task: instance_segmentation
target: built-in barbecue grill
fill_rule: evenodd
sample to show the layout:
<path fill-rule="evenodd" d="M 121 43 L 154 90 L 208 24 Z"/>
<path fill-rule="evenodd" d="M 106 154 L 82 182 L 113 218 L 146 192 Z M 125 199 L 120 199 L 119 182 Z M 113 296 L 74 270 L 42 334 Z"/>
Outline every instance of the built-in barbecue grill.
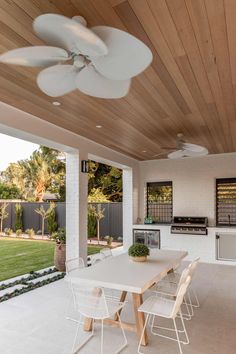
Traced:
<path fill-rule="evenodd" d="M 176 234 L 190 234 L 203 235 L 207 235 L 208 218 L 206 217 L 191 217 L 175 216 L 171 225 L 171 233 Z"/>

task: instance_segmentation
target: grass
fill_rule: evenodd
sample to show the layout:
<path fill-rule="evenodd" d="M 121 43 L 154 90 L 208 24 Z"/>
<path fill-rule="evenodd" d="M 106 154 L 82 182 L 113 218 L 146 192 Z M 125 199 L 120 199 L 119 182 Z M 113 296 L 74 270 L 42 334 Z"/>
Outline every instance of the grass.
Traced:
<path fill-rule="evenodd" d="M 53 265 L 54 249 L 56 243 L 49 241 L 43 241 L 15 239 L 0 237 L 0 281 L 28 273 L 31 271 L 36 271 L 40 269 L 48 267 Z M 88 254 L 94 254 L 99 252 L 101 247 L 97 246 L 88 246 Z"/>

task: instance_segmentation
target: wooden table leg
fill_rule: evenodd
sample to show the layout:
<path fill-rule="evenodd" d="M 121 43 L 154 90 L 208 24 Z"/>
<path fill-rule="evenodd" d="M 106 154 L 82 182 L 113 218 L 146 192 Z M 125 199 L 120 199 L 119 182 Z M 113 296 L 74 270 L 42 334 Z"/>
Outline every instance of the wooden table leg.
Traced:
<path fill-rule="evenodd" d="M 85 318 L 84 323 L 84 331 L 89 331 L 91 332 L 93 328 L 93 319 L 91 318 Z M 94 288 L 93 293 L 92 291 L 93 296 L 97 296 L 97 297 L 101 295 L 101 291 L 103 291 L 99 288 Z"/>
<path fill-rule="evenodd" d="M 124 302 L 125 300 L 127 295 L 127 291 L 122 291 L 120 298 L 120 302 Z M 118 321 L 118 315 L 116 314 L 114 318 L 115 321 Z M 118 311 L 119 315 L 121 314 L 122 309 Z"/>
<path fill-rule="evenodd" d="M 136 328 L 138 337 L 140 338 L 144 327 L 145 322 L 145 318 L 144 313 L 140 312 L 138 312 L 138 309 L 141 305 L 143 301 L 142 299 L 142 295 L 140 294 L 134 293 L 132 294 L 133 298 L 133 301 L 134 311 L 136 322 Z M 149 343 L 148 342 L 147 331 L 145 330 L 142 341 L 142 345 L 145 346 Z"/>

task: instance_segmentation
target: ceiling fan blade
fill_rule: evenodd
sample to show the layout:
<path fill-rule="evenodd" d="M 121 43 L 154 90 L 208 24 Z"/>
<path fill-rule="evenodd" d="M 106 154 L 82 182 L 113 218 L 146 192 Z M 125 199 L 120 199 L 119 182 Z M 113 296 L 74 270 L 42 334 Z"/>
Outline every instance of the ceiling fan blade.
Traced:
<path fill-rule="evenodd" d="M 181 150 L 177 150 L 173 152 L 169 154 L 168 153 L 168 158 L 171 159 L 177 159 L 185 156 L 183 151 Z"/>
<path fill-rule="evenodd" d="M 183 143 L 183 149 L 186 150 L 197 153 L 205 152 L 207 149 L 204 147 L 199 145 L 187 143 Z"/>
<path fill-rule="evenodd" d="M 101 38 L 108 48 L 108 54 L 103 57 L 92 58 L 92 61 L 98 71 L 104 76 L 113 80 L 124 80 L 129 79 L 137 75 L 147 68 L 152 60 L 152 52 L 143 42 L 128 33 L 115 28 L 104 26 L 96 26 L 91 29 Z"/>
<path fill-rule="evenodd" d="M 42 70 L 37 77 L 37 83 L 39 87 L 43 92 L 49 96 L 53 97 L 57 97 L 62 96 L 76 89 L 75 78 L 78 72 L 78 69 L 71 65 L 56 65 L 43 70 Z"/>
<path fill-rule="evenodd" d="M 88 95 L 100 98 L 111 99 L 117 99 L 123 97 L 128 93 L 130 86 L 131 80 L 112 80 L 108 79 L 101 75 L 96 71 L 91 64 L 83 69 L 77 74 L 76 79 L 76 85 L 79 90 Z"/>
<path fill-rule="evenodd" d="M 183 150 L 185 155 L 185 156 L 192 157 L 203 156 L 208 155 L 208 150 L 206 148 L 202 148 L 202 150 L 200 151 L 194 151 L 185 149 Z"/>
<path fill-rule="evenodd" d="M 66 49 L 71 52 L 80 53 L 86 55 L 95 57 L 105 55 L 107 54 L 107 48 L 104 42 L 92 31 L 84 26 L 79 22 L 61 15 L 53 14 L 45 14 L 37 17 L 33 23 L 33 27 L 38 36 L 45 41 L 50 44 L 62 47 Z"/>
<path fill-rule="evenodd" d="M 70 58 L 67 52 L 63 49 L 55 47 L 45 46 L 36 46 L 32 47 L 27 47 L 11 50 L 1 55 L 0 56 L 0 62 L 5 63 L 18 65 L 25 66 L 48 66 L 56 64 L 61 61 L 65 61 Z"/>

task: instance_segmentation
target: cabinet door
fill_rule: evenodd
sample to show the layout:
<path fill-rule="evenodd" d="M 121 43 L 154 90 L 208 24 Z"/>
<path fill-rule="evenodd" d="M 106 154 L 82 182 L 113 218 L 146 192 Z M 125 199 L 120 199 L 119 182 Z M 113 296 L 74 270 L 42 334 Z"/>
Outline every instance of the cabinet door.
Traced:
<path fill-rule="evenodd" d="M 160 248 L 160 235 L 159 231 L 148 231 L 147 233 L 146 231 L 147 242 L 147 246 L 151 248 Z"/>

